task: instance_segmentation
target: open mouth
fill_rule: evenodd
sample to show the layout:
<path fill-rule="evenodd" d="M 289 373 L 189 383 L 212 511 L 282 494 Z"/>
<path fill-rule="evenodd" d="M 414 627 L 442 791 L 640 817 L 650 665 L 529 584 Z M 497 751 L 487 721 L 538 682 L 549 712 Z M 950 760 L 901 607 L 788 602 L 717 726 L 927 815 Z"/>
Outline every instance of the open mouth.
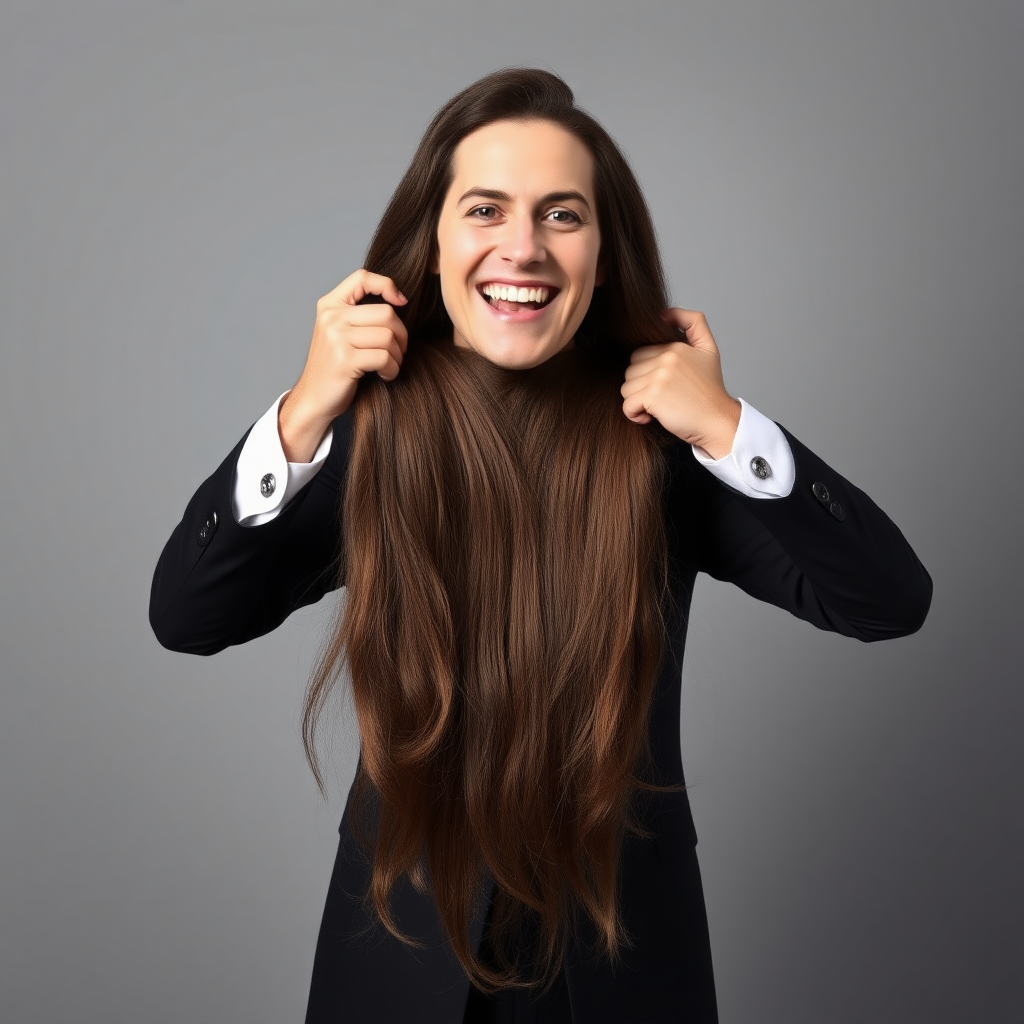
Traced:
<path fill-rule="evenodd" d="M 485 284 L 478 287 L 478 291 L 491 306 L 502 312 L 515 312 L 521 310 L 539 310 L 548 305 L 560 290 L 550 286 L 531 288 L 518 288 L 511 286 L 492 284 Z"/>

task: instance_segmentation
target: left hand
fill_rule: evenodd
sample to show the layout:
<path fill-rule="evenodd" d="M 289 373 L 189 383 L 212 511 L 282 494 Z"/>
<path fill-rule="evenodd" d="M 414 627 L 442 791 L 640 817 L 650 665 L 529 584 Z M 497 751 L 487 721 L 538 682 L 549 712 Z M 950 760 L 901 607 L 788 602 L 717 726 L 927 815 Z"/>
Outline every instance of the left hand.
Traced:
<path fill-rule="evenodd" d="M 642 346 L 633 351 L 621 391 L 624 399 L 623 412 L 633 422 L 645 424 L 655 418 L 668 430 L 684 441 L 704 450 L 713 459 L 721 458 L 731 450 L 741 411 L 740 403 L 725 390 L 718 349 L 703 312 L 671 307 L 663 312 L 663 318 L 684 332 L 685 340 L 663 344 Z"/>

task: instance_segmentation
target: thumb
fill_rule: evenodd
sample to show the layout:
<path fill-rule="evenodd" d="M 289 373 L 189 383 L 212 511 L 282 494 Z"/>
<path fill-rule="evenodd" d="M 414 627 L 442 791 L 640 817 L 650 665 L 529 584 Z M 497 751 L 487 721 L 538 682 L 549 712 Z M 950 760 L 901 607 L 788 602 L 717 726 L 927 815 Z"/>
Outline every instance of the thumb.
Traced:
<path fill-rule="evenodd" d="M 717 347 L 703 312 L 676 307 L 663 310 L 662 317 L 683 332 L 685 342 L 695 348 L 710 351 L 717 351 Z"/>

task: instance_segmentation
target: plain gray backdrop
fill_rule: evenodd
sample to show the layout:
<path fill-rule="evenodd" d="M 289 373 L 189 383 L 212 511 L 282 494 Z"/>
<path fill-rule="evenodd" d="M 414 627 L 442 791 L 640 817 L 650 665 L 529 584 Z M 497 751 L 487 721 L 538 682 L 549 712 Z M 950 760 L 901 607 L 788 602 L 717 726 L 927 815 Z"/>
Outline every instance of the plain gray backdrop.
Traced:
<path fill-rule="evenodd" d="M 302 368 L 318 298 L 359 266 L 374 225 L 435 108 L 483 73 L 515 63 L 559 72 L 623 147 L 645 189 L 661 238 L 673 303 L 704 311 L 722 351 L 727 386 L 787 427 L 874 498 L 904 531 L 935 579 L 932 614 L 918 635 L 874 646 L 826 634 L 708 579 L 697 587 L 680 726 L 707 896 L 722 1022 L 1007 1022 L 1024 1020 L 1024 886 L 1021 455 L 1024 19 L 1020 4 L 939 0 L 441 3 L 4 3 L 0 11 L 0 425 L 3 457 L 0 1017 L 15 1022 L 300 1022 L 357 737 L 343 713 L 331 754 L 330 800 L 322 802 L 304 762 L 298 730 L 302 691 L 334 598 L 294 616 L 274 634 L 207 660 L 161 650 L 147 626 L 148 587 L 159 552 L 194 489 Z"/>

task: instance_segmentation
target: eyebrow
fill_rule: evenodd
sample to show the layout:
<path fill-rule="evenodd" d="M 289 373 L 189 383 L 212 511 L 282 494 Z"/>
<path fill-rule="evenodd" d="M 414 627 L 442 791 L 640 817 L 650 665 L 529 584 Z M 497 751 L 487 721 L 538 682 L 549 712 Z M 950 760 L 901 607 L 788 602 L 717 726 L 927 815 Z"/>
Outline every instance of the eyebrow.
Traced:
<path fill-rule="evenodd" d="M 461 205 L 467 198 L 476 197 L 503 202 L 513 202 L 512 198 L 508 193 L 498 190 L 474 187 L 464 193 L 458 200 L 456 206 Z M 556 202 L 563 202 L 569 200 L 575 200 L 579 202 L 590 212 L 591 208 L 589 203 L 582 193 L 575 190 L 563 190 L 549 193 L 542 197 L 541 203 Z"/>

